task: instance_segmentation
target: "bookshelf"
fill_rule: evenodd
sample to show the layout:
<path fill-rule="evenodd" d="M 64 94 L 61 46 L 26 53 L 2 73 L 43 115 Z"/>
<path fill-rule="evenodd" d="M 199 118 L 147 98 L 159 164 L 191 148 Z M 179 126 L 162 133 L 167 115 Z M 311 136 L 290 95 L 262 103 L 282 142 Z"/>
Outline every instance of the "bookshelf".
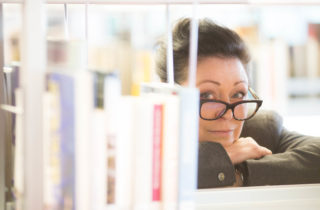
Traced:
<path fill-rule="evenodd" d="M 31 209 L 38 210 L 42 209 L 41 204 L 43 200 L 42 171 L 41 165 L 42 153 L 42 128 L 34 125 L 43 125 L 43 117 L 40 111 L 43 107 L 44 73 L 46 68 L 44 63 L 40 62 L 45 55 L 46 44 L 44 38 L 44 25 L 42 21 L 45 19 L 44 7 L 44 3 L 53 4 L 66 4 L 83 5 L 87 4 L 94 5 L 104 5 L 108 4 L 119 5 L 163 5 L 167 4 L 184 5 L 188 5 L 194 2 L 193 0 L 116 0 L 49 0 L 45 1 L 37 0 L 0 0 L 0 3 L 6 4 L 12 3 L 23 4 L 23 32 L 22 67 L 24 70 L 22 88 L 25 92 L 23 125 L 26 143 L 25 148 L 25 188 L 27 196 L 24 201 L 26 209 Z M 301 190 L 311 195 L 311 198 L 303 197 L 303 202 L 309 202 L 310 207 L 319 206 L 319 202 L 316 200 L 314 195 L 318 196 L 320 191 L 318 186 L 311 187 L 298 186 L 297 188 L 285 187 L 284 188 L 270 187 L 265 191 L 261 188 L 251 188 L 245 192 L 249 195 L 260 193 L 259 195 L 267 197 L 280 190 L 282 193 L 291 192 L 286 199 L 290 202 L 297 198 L 295 193 Z M 300 1 L 299 0 L 281 1 L 277 1 L 263 0 L 265 1 L 235 0 L 226 1 L 222 0 L 198 0 L 199 4 L 249 5 L 251 6 L 286 5 L 320 5 L 320 1 L 316 0 Z M 216 205 L 212 204 L 211 197 L 216 197 L 216 202 L 218 202 L 222 195 L 234 197 L 242 195 L 243 189 L 227 190 L 204 191 L 197 192 L 197 209 L 210 209 L 212 206 L 217 207 L 230 207 L 227 200 Z M 237 201 L 244 208 L 250 207 L 250 204 L 256 204 L 257 201 L 243 199 Z M 277 203 L 274 197 L 262 201 L 258 199 L 258 202 L 262 202 L 269 203 L 269 207 L 274 207 Z M 289 89 L 295 93 L 300 90 L 294 90 L 296 80 L 292 82 Z M 0 169 L 4 168 L 4 159 L 0 157 Z M 0 181 L 0 193 L 3 192 L 4 180 Z M 2 121 L 0 122 L 0 134 L 5 128 Z M 0 204 L 4 203 L 4 196 L 0 195 Z M 0 144 L 4 143 L 4 137 L 0 136 Z M 27 187 L 31 183 L 35 183 L 32 187 Z M 5 113 L 0 110 L 0 117 Z M 317 88 L 318 79 L 314 83 Z M 304 83 L 302 79 L 297 82 Z M 4 98 L 0 94 L 0 99 Z M 5 147 L 0 146 L 0 150 Z M 5 154 L 0 151 L 0 155 Z M 0 170 L 1 174 L 5 170 Z M 5 175 L 0 174 L 0 178 Z"/>

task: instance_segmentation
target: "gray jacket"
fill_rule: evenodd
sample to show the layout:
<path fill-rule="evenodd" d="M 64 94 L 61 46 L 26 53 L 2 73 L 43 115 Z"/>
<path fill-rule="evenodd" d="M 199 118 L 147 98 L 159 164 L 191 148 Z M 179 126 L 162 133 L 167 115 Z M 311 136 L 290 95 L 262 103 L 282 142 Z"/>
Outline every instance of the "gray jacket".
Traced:
<path fill-rule="evenodd" d="M 282 119 L 279 115 L 272 111 L 260 110 L 255 117 L 245 122 L 241 136 L 244 137 L 251 137 L 256 140 L 259 145 L 266 147 L 274 153 L 259 159 L 250 159 L 239 165 L 245 176 L 246 181 L 245 185 L 249 186 L 270 185 L 291 184 L 320 183 L 320 137 L 314 137 L 302 135 L 295 132 L 291 132 L 285 129 L 282 124 Z M 235 181 L 235 170 L 225 150 L 219 143 L 207 142 L 200 142 L 199 147 L 198 178 L 198 188 L 209 188 L 233 185 Z"/>

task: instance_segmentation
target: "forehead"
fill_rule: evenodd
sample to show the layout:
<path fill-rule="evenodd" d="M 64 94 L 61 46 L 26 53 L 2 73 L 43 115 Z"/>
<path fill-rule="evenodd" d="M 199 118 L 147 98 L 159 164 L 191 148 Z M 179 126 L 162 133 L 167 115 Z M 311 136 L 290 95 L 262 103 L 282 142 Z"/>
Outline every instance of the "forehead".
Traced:
<path fill-rule="evenodd" d="M 211 57 L 207 57 L 202 59 L 201 58 L 198 62 L 197 71 L 197 84 L 202 83 L 200 82 L 208 80 L 211 81 L 216 81 L 222 83 L 222 84 L 230 82 L 236 82 L 240 80 L 242 80 L 248 82 L 248 78 L 244 67 L 240 60 L 237 58 L 229 58 Z"/>

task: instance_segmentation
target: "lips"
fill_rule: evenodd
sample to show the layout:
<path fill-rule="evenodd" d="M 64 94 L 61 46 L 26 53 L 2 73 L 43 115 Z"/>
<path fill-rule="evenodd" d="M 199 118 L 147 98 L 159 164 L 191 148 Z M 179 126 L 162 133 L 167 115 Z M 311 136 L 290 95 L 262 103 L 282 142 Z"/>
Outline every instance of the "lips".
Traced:
<path fill-rule="evenodd" d="M 215 135 L 228 136 L 232 134 L 234 130 L 208 130 L 209 133 L 211 133 Z"/>
<path fill-rule="evenodd" d="M 233 132 L 233 130 L 231 129 L 227 130 L 208 130 L 208 132 Z"/>

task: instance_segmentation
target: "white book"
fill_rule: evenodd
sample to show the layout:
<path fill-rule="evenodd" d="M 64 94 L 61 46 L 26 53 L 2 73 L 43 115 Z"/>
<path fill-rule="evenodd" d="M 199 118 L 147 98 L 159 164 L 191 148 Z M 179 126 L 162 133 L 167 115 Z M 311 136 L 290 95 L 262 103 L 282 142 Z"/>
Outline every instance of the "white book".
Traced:
<path fill-rule="evenodd" d="M 116 144 L 116 177 L 115 200 L 117 210 L 131 210 L 133 205 L 133 183 L 134 149 L 134 144 L 133 139 L 134 133 L 135 101 L 135 97 L 127 96 L 122 96 L 119 101 L 119 107 L 118 117 L 122 124 L 118 128 L 117 132 L 118 136 Z"/>
<path fill-rule="evenodd" d="M 134 203 L 133 210 L 150 210 L 151 206 L 152 198 L 152 143 L 153 134 L 152 129 L 153 111 L 154 101 L 145 97 L 137 97 L 136 101 L 134 129 L 134 164 L 134 184 L 133 197 Z"/>
<path fill-rule="evenodd" d="M 307 71 L 306 69 L 307 77 L 310 78 L 317 78 L 318 76 L 318 72 L 320 67 L 319 64 L 319 45 L 318 41 L 315 37 L 311 36 L 309 36 L 306 43 L 306 63 Z"/>
<path fill-rule="evenodd" d="M 163 99 L 164 106 L 163 121 L 163 135 L 162 148 L 163 152 L 162 159 L 162 181 L 161 194 L 162 204 L 163 210 L 176 210 L 178 206 L 178 179 L 179 157 L 179 104 L 179 96 L 175 95 L 170 95 L 156 94 Z"/>
<path fill-rule="evenodd" d="M 104 85 L 104 95 L 103 99 L 106 121 L 106 132 L 107 154 L 107 178 L 106 176 L 107 184 L 107 202 L 108 208 L 116 208 L 116 190 L 118 186 L 118 182 L 116 174 L 117 166 L 117 150 L 118 148 L 117 143 L 119 139 L 119 126 L 121 126 L 120 122 L 119 113 L 120 109 L 119 108 L 119 102 L 121 95 L 121 83 L 117 75 L 113 73 L 105 74 Z"/>
<path fill-rule="evenodd" d="M 93 76 L 90 72 L 84 71 L 79 71 L 74 74 L 75 82 L 75 140 L 76 138 L 75 147 L 75 201 L 76 201 L 75 205 L 77 210 L 85 210 L 90 209 L 90 198 L 88 194 L 90 191 L 90 177 L 89 172 L 93 166 L 90 162 L 90 152 L 89 148 L 91 131 L 93 107 Z"/>
<path fill-rule="evenodd" d="M 90 210 L 105 210 L 107 203 L 107 181 L 106 179 L 107 169 L 106 165 L 107 161 L 106 122 L 105 110 L 101 109 L 95 109 L 93 112 L 92 126 L 92 130 L 89 147 L 90 151 L 89 156 L 90 168 L 89 172 L 90 172 L 89 178 L 90 182 L 90 190 L 88 194 L 90 202 Z"/>

